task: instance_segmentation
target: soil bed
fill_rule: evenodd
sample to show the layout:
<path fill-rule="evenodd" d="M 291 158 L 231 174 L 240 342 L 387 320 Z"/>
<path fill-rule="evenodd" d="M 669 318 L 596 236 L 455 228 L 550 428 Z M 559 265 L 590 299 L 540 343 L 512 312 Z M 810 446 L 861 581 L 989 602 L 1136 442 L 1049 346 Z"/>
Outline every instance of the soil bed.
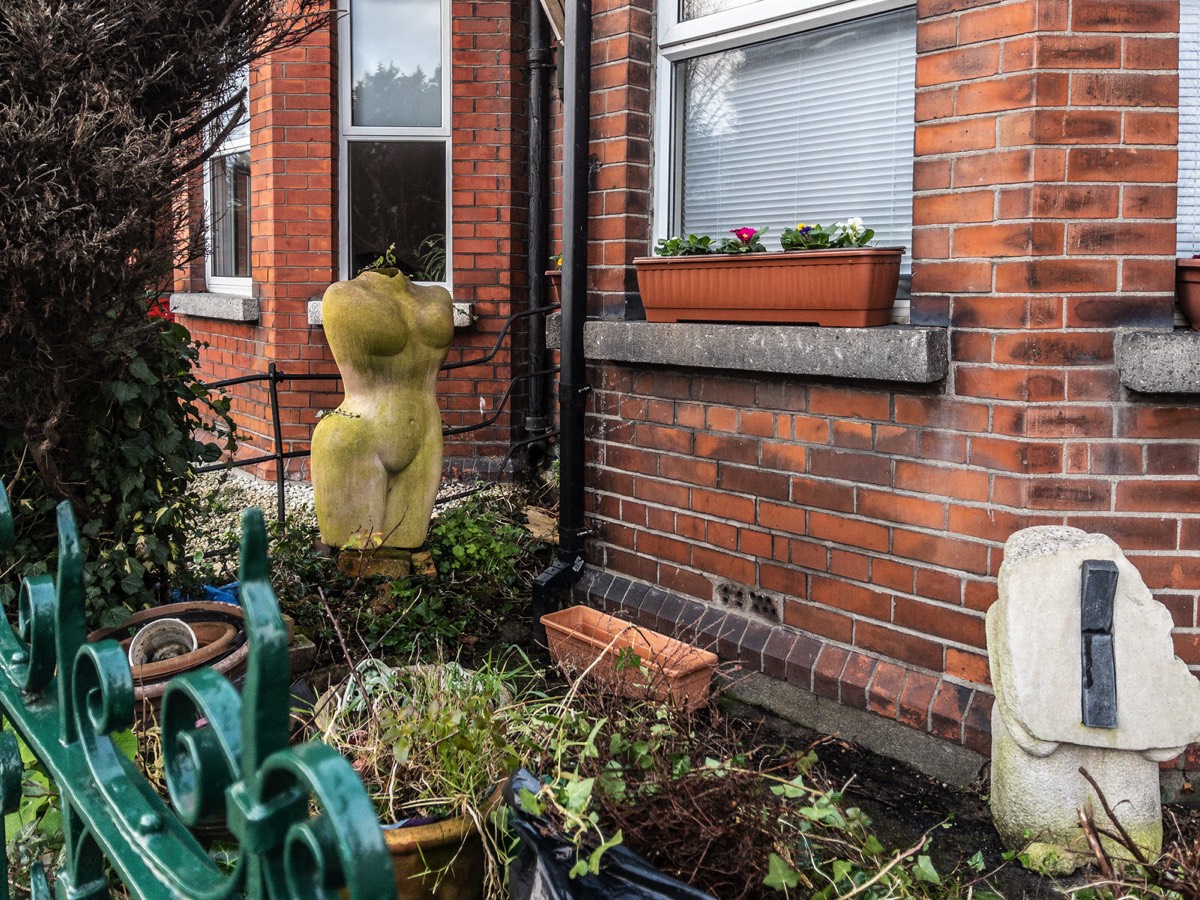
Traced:
<path fill-rule="evenodd" d="M 846 804 L 860 807 L 872 820 L 874 832 L 890 850 L 913 846 L 927 831 L 931 836 L 926 848 L 941 874 L 956 873 L 965 883 L 979 877 L 982 887 L 1008 898 L 1055 898 L 1064 896 L 1069 883 L 1042 877 L 1004 859 L 1004 848 L 993 826 L 985 798 L 975 789 L 954 789 L 899 761 L 889 759 L 841 739 L 825 736 L 740 703 L 729 708 L 731 715 L 761 723 L 762 732 L 793 748 L 813 745 L 819 761 L 817 769 L 831 785 L 842 786 Z M 981 873 L 971 872 L 966 861 L 981 852 L 985 867 Z M 1083 881 L 1077 878 L 1069 884 L 1077 886 Z"/>
<path fill-rule="evenodd" d="M 993 826 L 986 798 L 986 769 L 978 785 L 959 790 L 922 773 L 907 764 L 877 754 L 839 738 L 823 735 L 741 703 L 724 703 L 729 715 L 759 725 L 761 735 L 793 748 L 813 746 L 818 757 L 817 771 L 833 786 L 842 787 L 846 806 L 859 806 L 872 820 L 874 833 L 891 850 L 912 846 L 928 831 L 930 840 L 926 848 L 943 877 L 951 872 L 963 885 L 976 881 L 976 891 L 989 890 L 1005 898 L 1061 898 L 1100 878 L 1096 867 L 1089 866 L 1069 878 L 1055 879 L 1038 875 L 1005 858 L 1005 848 Z M 1164 807 L 1164 847 L 1173 840 L 1186 846 L 1200 839 L 1200 808 L 1178 804 Z M 977 851 L 985 864 L 981 873 L 974 873 L 967 864 Z"/>

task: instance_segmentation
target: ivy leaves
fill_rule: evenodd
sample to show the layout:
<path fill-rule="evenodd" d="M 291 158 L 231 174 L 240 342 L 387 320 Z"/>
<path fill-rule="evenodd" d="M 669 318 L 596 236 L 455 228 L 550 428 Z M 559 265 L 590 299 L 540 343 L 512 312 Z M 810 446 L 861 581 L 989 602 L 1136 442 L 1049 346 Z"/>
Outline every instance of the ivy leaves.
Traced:
<path fill-rule="evenodd" d="M 196 466 L 216 459 L 235 442 L 231 436 L 222 443 L 197 440 L 196 433 L 213 432 L 234 433 L 227 399 L 210 396 L 191 371 L 200 351 L 182 325 L 163 322 L 147 324 L 141 341 L 90 347 L 92 369 L 99 374 L 90 404 L 80 404 L 72 432 L 79 435 L 79 445 L 60 465 L 77 492 L 72 501 L 79 519 L 89 617 L 93 624 L 116 625 L 131 611 L 149 602 L 158 583 L 177 585 L 184 574 L 186 532 L 191 526 L 193 506 L 186 493 Z M 5 431 L 0 469 L 18 508 L 18 541 L 13 555 L 20 574 L 27 575 L 52 566 L 58 549 L 53 510 L 60 499 L 33 466 L 21 465 L 29 450 L 22 434 Z M 10 603 L 15 591 L 10 583 L 0 591 L 0 598 Z"/>

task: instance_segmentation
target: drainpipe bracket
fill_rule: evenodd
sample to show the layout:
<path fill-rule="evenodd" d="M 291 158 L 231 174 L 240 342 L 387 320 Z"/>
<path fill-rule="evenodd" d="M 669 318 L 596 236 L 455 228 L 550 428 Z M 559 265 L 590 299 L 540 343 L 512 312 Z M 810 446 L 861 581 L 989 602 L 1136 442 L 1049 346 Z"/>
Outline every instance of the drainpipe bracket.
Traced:
<path fill-rule="evenodd" d="M 586 564 L 582 553 L 572 555 L 566 554 L 559 557 L 534 579 L 531 598 L 532 612 L 532 630 L 535 641 L 544 645 L 546 641 L 545 626 L 540 622 L 541 617 L 560 608 L 560 594 L 578 581 Z"/>

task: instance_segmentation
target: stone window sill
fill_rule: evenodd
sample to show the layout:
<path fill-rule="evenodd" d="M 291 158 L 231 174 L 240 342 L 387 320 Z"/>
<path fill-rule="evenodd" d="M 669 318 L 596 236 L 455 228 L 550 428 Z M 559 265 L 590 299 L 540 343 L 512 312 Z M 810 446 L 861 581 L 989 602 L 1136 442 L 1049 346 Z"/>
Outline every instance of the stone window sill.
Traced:
<path fill-rule="evenodd" d="M 1128 332 L 1117 335 L 1114 346 L 1114 354 L 1122 385 L 1132 390 L 1147 394 L 1200 393 L 1200 333 L 1189 329 L 1178 329 L 1173 331 Z"/>
<path fill-rule="evenodd" d="M 474 322 L 473 304 L 469 302 L 460 302 L 453 302 L 454 328 L 467 328 Z M 309 326 L 323 327 L 321 300 L 314 300 L 308 302 L 307 311 L 307 318 Z"/>
<path fill-rule="evenodd" d="M 175 314 L 193 317 L 242 322 L 257 322 L 259 318 L 259 306 L 257 298 L 228 295 L 206 292 L 174 293 L 170 296 L 170 311 Z"/>
<path fill-rule="evenodd" d="M 591 359 L 618 362 L 893 382 L 932 383 L 945 379 L 948 369 L 948 345 L 946 329 L 898 325 L 868 328 L 842 328 L 785 325 L 775 326 L 700 324 L 667 324 L 604 319 L 586 321 L 584 329 L 585 357 Z M 547 324 L 548 343 L 556 349 L 560 343 L 560 318 L 556 313 Z"/>

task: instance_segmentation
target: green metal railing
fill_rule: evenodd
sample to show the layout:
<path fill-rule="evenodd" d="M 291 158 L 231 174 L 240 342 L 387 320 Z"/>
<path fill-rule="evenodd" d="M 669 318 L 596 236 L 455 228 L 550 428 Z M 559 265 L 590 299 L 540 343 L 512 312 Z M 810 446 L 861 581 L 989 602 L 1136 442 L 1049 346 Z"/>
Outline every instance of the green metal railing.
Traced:
<path fill-rule="evenodd" d="M 249 647 L 246 678 L 241 696 L 223 676 L 202 668 L 172 678 L 163 696 L 161 723 L 164 765 L 171 802 L 169 806 L 114 743 L 111 734 L 129 728 L 134 718 L 134 684 L 125 651 L 114 641 L 86 643 L 81 552 L 73 512 L 65 502 L 58 507 L 59 555 L 57 577 L 33 576 L 21 582 L 17 631 L 0 615 L 0 708 L 61 791 L 66 860 L 58 870 L 55 893 L 60 900 L 91 900 L 110 896 L 106 860 L 135 897 L 146 898 L 349 898 L 387 900 L 396 896 L 392 866 L 370 801 L 352 766 L 331 748 L 315 742 L 289 747 L 289 666 L 287 633 L 268 576 L 265 530 L 259 509 L 244 512 L 240 558 L 241 599 Z M 0 803 L 5 813 L 16 811 L 21 795 L 22 765 L 15 735 L 8 729 L 0 735 Z M 217 866 L 189 830 L 203 822 L 222 822 L 239 845 L 233 870 Z M 11 548 L 15 532 L 8 497 L 0 484 L 0 548 Z M 33 898 L 51 897 L 45 877 L 36 863 L 30 879 Z M 9 898 L 6 878 L 0 896 Z"/>

